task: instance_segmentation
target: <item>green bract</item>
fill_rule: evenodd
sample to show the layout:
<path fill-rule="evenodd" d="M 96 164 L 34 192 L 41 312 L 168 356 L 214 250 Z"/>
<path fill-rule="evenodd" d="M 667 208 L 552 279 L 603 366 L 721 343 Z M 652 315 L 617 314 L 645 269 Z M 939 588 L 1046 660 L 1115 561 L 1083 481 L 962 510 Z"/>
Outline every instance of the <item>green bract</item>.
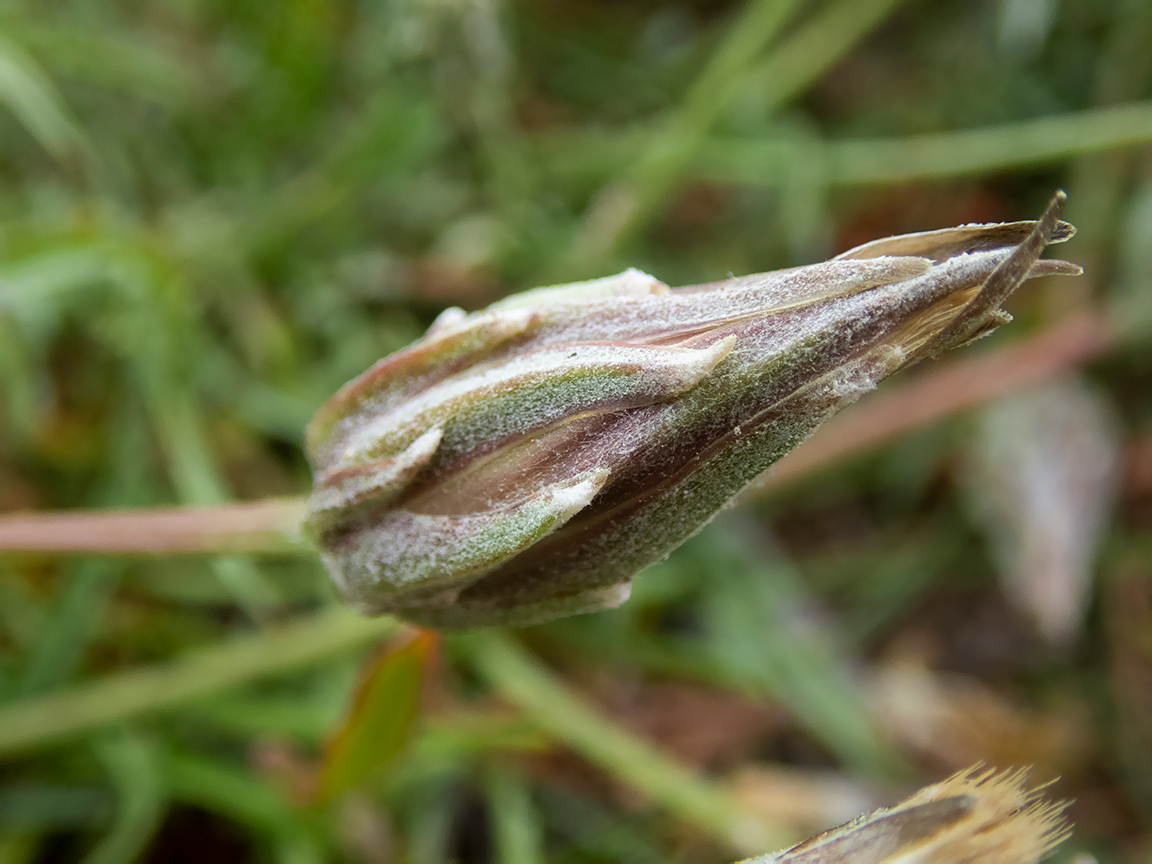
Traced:
<path fill-rule="evenodd" d="M 1069 263 L 1038 259 L 1045 245 L 1071 237 L 1073 227 L 1057 220 L 1063 197 L 1059 194 L 1040 221 L 964 227 L 878 240 L 821 264 L 676 289 L 640 272 L 518 294 L 473 314 L 448 309 L 415 344 L 381 361 L 342 389 L 318 412 L 308 431 L 308 450 L 317 475 L 305 525 L 347 601 L 366 613 L 394 612 L 421 624 L 442 627 L 531 622 L 617 606 L 628 598 L 631 576 L 693 535 L 755 478 L 836 412 L 902 366 L 970 340 L 1009 320 L 999 306 L 1023 280 L 1040 274 L 1080 272 Z"/>

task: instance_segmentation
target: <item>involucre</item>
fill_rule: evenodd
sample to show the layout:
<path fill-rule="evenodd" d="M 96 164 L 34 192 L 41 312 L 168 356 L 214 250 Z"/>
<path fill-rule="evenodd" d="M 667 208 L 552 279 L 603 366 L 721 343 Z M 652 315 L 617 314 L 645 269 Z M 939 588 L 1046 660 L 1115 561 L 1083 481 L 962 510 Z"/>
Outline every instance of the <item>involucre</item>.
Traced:
<path fill-rule="evenodd" d="M 455 308 L 441 315 L 422 339 L 378 363 L 339 391 L 313 418 L 306 441 L 316 477 L 305 526 L 346 600 L 365 613 L 394 613 L 423 625 L 446 627 L 528 623 L 617 606 L 628 598 L 631 577 L 693 535 L 761 473 L 836 412 L 903 366 L 983 335 L 1010 318 L 999 307 L 1018 285 L 1031 276 L 1080 271 L 1066 262 L 1039 260 L 1045 245 L 1071 237 L 1073 227 L 1057 220 L 1064 196 L 1059 193 L 1039 221 L 963 227 L 878 240 L 816 265 L 674 289 L 635 269 L 610 278 L 527 291 L 469 315 Z"/>

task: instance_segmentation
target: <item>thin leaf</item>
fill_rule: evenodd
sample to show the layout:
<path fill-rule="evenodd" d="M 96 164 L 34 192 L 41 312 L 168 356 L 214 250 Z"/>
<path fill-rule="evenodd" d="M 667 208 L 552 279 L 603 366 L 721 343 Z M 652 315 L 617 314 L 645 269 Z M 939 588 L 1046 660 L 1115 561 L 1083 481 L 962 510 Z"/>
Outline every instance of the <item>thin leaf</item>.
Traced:
<path fill-rule="evenodd" d="M 96 753 L 107 769 L 119 796 L 118 814 L 110 830 L 86 859 L 86 864 L 118 864 L 135 860 L 158 828 L 166 809 L 166 799 L 157 758 L 153 748 L 139 736 L 121 735 L 106 738 L 96 743 Z"/>
<path fill-rule="evenodd" d="M 61 161 L 70 161 L 79 154 L 88 153 L 90 146 L 87 137 L 72 117 L 61 96 L 48 76 L 33 57 L 12 41 L 0 36 L 0 101 L 6 105 L 32 135 L 48 152 Z"/>
<path fill-rule="evenodd" d="M 490 818 L 494 832 L 494 845 L 495 859 L 506 864 L 537 864 L 546 860 L 543 852 L 539 814 L 533 804 L 525 778 L 509 771 L 495 769 L 487 772 L 484 785 Z"/>
<path fill-rule="evenodd" d="M 318 801 L 330 801 L 392 764 L 411 741 L 419 714 L 422 687 L 438 645 L 439 637 L 434 631 L 411 631 L 384 650 L 371 664 L 352 701 L 348 715 L 341 723 L 327 746 L 322 766 L 318 795 Z"/>

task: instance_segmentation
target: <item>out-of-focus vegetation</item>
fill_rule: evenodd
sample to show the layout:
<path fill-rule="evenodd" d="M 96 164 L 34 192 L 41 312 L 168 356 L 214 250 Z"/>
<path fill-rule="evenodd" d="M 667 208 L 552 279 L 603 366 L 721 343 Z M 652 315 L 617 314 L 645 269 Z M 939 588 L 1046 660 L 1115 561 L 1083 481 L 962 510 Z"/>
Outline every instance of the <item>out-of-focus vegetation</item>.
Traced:
<path fill-rule="evenodd" d="M 1152 315 L 1152 5 L 1142 0 L 779 0 L 654 2 L 449 0 L 285 0 L 281 2 L 10 0 L 0 17 L 0 510 L 215 503 L 304 492 L 310 479 L 299 445 L 309 414 L 344 381 L 417 336 L 446 304 L 476 308 L 512 290 L 640 267 L 675 285 L 811 262 L 869 238 L 961 223 L 1032 218 L 1060 185 L 1081 235 L 1059 253 L 1087 268 L 1082 280 L 1030 284 L 1013 303 L 1018 321 L 967 352 L 993 352 L 1080 315 L 1114 321 L 1111 350 L 1055 388 L 1009 397 L 1025 419 L 979 409 L 925 426 L 905 399 L 915 431 L 769 488 L 638 580 L 634 599 L 622 609 L 509 633 L 486 631 L 436 640 L 341 613 L 314 558 L 5 559 L 0 572 L 0 861 L 724 861 L 802 837 L 972 763 L 1029 765 L 1073 804 L 1077 833 L 1058 855 L 1090 850 L 1103 862 L 1145 861 L 1152 852 L 1152 357 L 1146 325 Z"/>

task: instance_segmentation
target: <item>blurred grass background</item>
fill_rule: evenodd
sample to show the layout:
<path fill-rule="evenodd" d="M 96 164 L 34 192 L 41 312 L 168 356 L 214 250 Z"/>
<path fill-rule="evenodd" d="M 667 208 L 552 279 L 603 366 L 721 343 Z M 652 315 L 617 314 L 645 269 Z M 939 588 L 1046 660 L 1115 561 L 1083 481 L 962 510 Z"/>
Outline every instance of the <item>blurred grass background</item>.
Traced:
<path fill-rule="evenodd" d="M 1072 805 L 1077 834 L 1058 856 L 1088 850 L 1107 863 L 1152 857 L 1152 358 L 1146 323 L 1152 319 L 1152 6 L 1142 0 L 681 0 L 677 2 L 442 0 L 108 0 L 7 0 L 0 17 L 0 511 L 195 504 L 303 493 L 310 481 L 299 443 L 311 412 L 344 381 L 417 336 L 446 304 L 475 309 L 511 291 L 639 266 L 674 286 L 812 262 L 874 237 L 963 223 L 1031 218 L 1061 185 L 1081 234 L 1059 254 L 1086 267 L 1084 279 L 1030 284 L 1013 303 L 1018 322 L 967 352 L 991 352 L 1076 316 L 1105 315 L 1116 327 L 1113 348 L 1062 386 L 1089 398 L 1071 413 L 1087 425 L 1041 437 L 997 463 L 996 408 L 967 412 L 766 490 L 640 578 L 625 608 L 518 631 L 379 644 L 399 628 L 342 614 L 312 557 L 147 560 L 19 558 L 0 561 L 0 861 L 698 862 L 730 860 L 820 830 L 972 763 L 1029 765 Z M 971 482 L 983 465 L 1016 466 L 1030 450 L 1044 456 L 1018 483 Z M 1114 483 L 1094 486 L 1074 471 L 1102 451 Z M 1034 611 L 1054 596 L 1072 606 L 1055 625 Z M 1047 552 L 1041 564 L 1012 566 L 1020 547 Z"/>

